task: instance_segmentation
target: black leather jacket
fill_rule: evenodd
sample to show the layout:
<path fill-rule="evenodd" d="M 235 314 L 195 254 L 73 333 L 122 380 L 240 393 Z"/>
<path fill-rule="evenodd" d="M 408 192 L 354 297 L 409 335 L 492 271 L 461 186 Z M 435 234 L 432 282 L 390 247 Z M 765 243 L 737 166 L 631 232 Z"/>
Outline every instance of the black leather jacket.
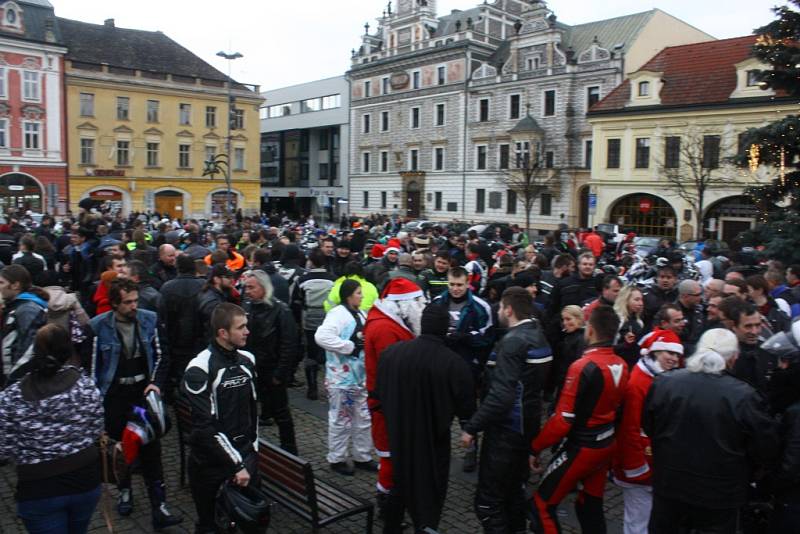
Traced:
<path fill-rule="evenodd" d="M 528 320 L 510 329 L 497 344 L 487 363 L 487 375 L 488 391 L 478 410 L 464 427 L 465 431 L 473 435 L 492 427 L 505 429 L 521 434 L 526 441 L 530 441 L 539 432 L 541 417 L 541 393 L 552 363 L 552 352 L 547 342 L 541 325 L 536 320 Z"/>
<path fill-rule="evenodd" d="M 643 296 L 644 306 L 643 319 L 645 323 L 645 327 L 649 330 L 652 325 L 653 319 L 663 304 L 668 303 L 674 303 L 677 299 L 679 295 L 677 287 L 669 291 L 665 291 L 656 286 L 653 286 L 645 291 Z"/>
<path fill-rule="evenodd" d="M 770 488 L 779 502 L 800 503 L 800 366 L 794 364 L 788 370 L 780 369 L 776 370 L 770 383 L 768 393 L 771 408 L 781 416 L 781 434 L 783 449 L 777 469 L 767 479 L 770 484 Z"/>
<path fill-rule="evenodd" d="M 274 299 L 271 305 L 264 302 L 255 302 L 249 301 L 244 305 L 248 315 L 248 328 L 250 332 L 247 342 L 246 349 L 255 355 L 259 385 L 264 385 L 274 378 L 283 384 L 287 382 L 293 370 L 299 354 L 297 326 L 288 306 L 279 300 Z"/>
<path fill-rule="evenodd" d="M 161 289 L 161 298 L 158 313 L 160 322 L 168 340 L 171 350 L 187 354 L 195 354 L 202 349 L 204 336 L 202 320 L 199 315 L 199 294 L 204 284 L 202 280 L 190 274 L 182 274 L 164 284 Z"/>
<path fill-rule="evenodd" d="M 750 385 L 726 372 L 720 374 L 694 373 L 685 368 L 664 373 L 656 377 L 646 399 L 642 415 L 642 428 L 651 439 L 653 452 L 653 491 L 659 496 L 710 509 L 729 509 L 743 505 L 747 498 L 748 484 L 756 467 L 769 467 L 776 461 L 779 451 L 778 425 L 769 415 L 766 399 Z"/>

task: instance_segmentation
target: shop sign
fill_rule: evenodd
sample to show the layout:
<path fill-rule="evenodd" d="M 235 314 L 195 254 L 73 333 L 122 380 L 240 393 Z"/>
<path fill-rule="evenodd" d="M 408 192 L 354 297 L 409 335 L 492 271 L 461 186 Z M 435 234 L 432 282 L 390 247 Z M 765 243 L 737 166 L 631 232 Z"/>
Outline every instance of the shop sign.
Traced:
<path fill-rule="evenodd" d="M 121 169 L 90 169 L 86 171 L 87 175 L 101 177 L 121 177 L 125 176 L 125 170 Z"/>
<path fill-rule="evenodd" d="M 652 200 L 649 198 L 641 198 L 639 204 L 639 211 L 644 214 L 647 214 L 652 209 L 653 205 Z"/>

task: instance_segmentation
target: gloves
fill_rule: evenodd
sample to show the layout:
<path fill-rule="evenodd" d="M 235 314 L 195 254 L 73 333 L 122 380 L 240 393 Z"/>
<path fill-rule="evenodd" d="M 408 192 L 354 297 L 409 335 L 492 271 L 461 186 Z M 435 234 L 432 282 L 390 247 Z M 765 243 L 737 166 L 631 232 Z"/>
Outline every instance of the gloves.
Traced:
<path fill-rule="evenodd" d="M 363 332 L 359 331 L 350 339 L 354 344 L 354 348 L 350 355 L 350 356 L 354 357 L 358 357 L 363 350 L 365 345 L 363 336 Z"/>

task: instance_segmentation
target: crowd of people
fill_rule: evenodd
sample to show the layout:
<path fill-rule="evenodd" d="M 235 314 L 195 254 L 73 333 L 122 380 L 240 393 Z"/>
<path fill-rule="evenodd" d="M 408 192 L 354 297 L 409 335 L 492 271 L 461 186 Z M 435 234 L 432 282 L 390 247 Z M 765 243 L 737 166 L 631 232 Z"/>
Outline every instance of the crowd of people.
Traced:
<path fill-rule="evenodd" d="M 575 511 L 583 533 L 605 532 L 603 497 L 609 480 L 622 489 L 625 534 L 693 532 L 800 532 L 800 292 L 800 268 L 741 249 L 723 257 L 709 241 L 688 257 L 667 239 L 653 254 L 651 281 L 629 276 L 636 253 L 630 234 L 616 244 L 596 231 L 548 234 L 537 246 L 517 226 L 486 239 L 473 230 L 462 233 L 440 224 L 406 230 L 400 221 L 376 216 L 319 229 L 311 218 L 301 224 L 280 216 L 232 217 L 220 223 L 172 220 L 148 214 L 114 215 L 83 208 L 78 216 L 32 222 L 12 213 L 0 227 L 0 294 L 2 298 L 0 400 L 0 459 L 16 463 L 18 515 L 29 531 L 85 532 L 101 495 L 100 436 L 118 443 L 128 467 L 118 481 L 117 514 L 133 513 L 132 471 L 144 477 L 155 531 L 183 521 L 169 510 L 161 444 L 168 407 L 183 401 L 192 412 L 188 469 L 197 533 L 219 532 L 220 494 L 258 486 L 257 447 L 259 425 L 276 425 L 282 450 L 302 457 L 303 437 L 295 432 L 287 388 L 302 388 L 307 399 L 328 401 L 328 465 L 346 481 L 357 469 L 375 473 L 377 503 L 385 534 L 402 533 L 407 512 L 417 533 L 438 529 L 448 486 L 453 422 L 460 424 L 461 470 L 478 473 L 474 509 L 485 534 L 560 533 L 558 506 L 576 490 Z"/>

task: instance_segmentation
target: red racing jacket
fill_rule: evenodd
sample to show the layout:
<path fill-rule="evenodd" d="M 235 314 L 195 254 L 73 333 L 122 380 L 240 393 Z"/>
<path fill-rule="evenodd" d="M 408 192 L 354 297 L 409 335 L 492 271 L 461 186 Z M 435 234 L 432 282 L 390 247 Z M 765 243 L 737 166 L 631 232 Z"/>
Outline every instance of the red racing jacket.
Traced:
<path fill-rule="evenodd" d="M 531 445 L 531 451 L 534 455 L 566 438 L 575 442 L 582 446 L 595 447 L 607 446 L 609 440 L 613 442 L 615 421 L 626 390 L 629 374 L 625 361 L 614 353 L 613 346 L 590 346 L 581 357 L 570 365 L 555 410 Z"/>

